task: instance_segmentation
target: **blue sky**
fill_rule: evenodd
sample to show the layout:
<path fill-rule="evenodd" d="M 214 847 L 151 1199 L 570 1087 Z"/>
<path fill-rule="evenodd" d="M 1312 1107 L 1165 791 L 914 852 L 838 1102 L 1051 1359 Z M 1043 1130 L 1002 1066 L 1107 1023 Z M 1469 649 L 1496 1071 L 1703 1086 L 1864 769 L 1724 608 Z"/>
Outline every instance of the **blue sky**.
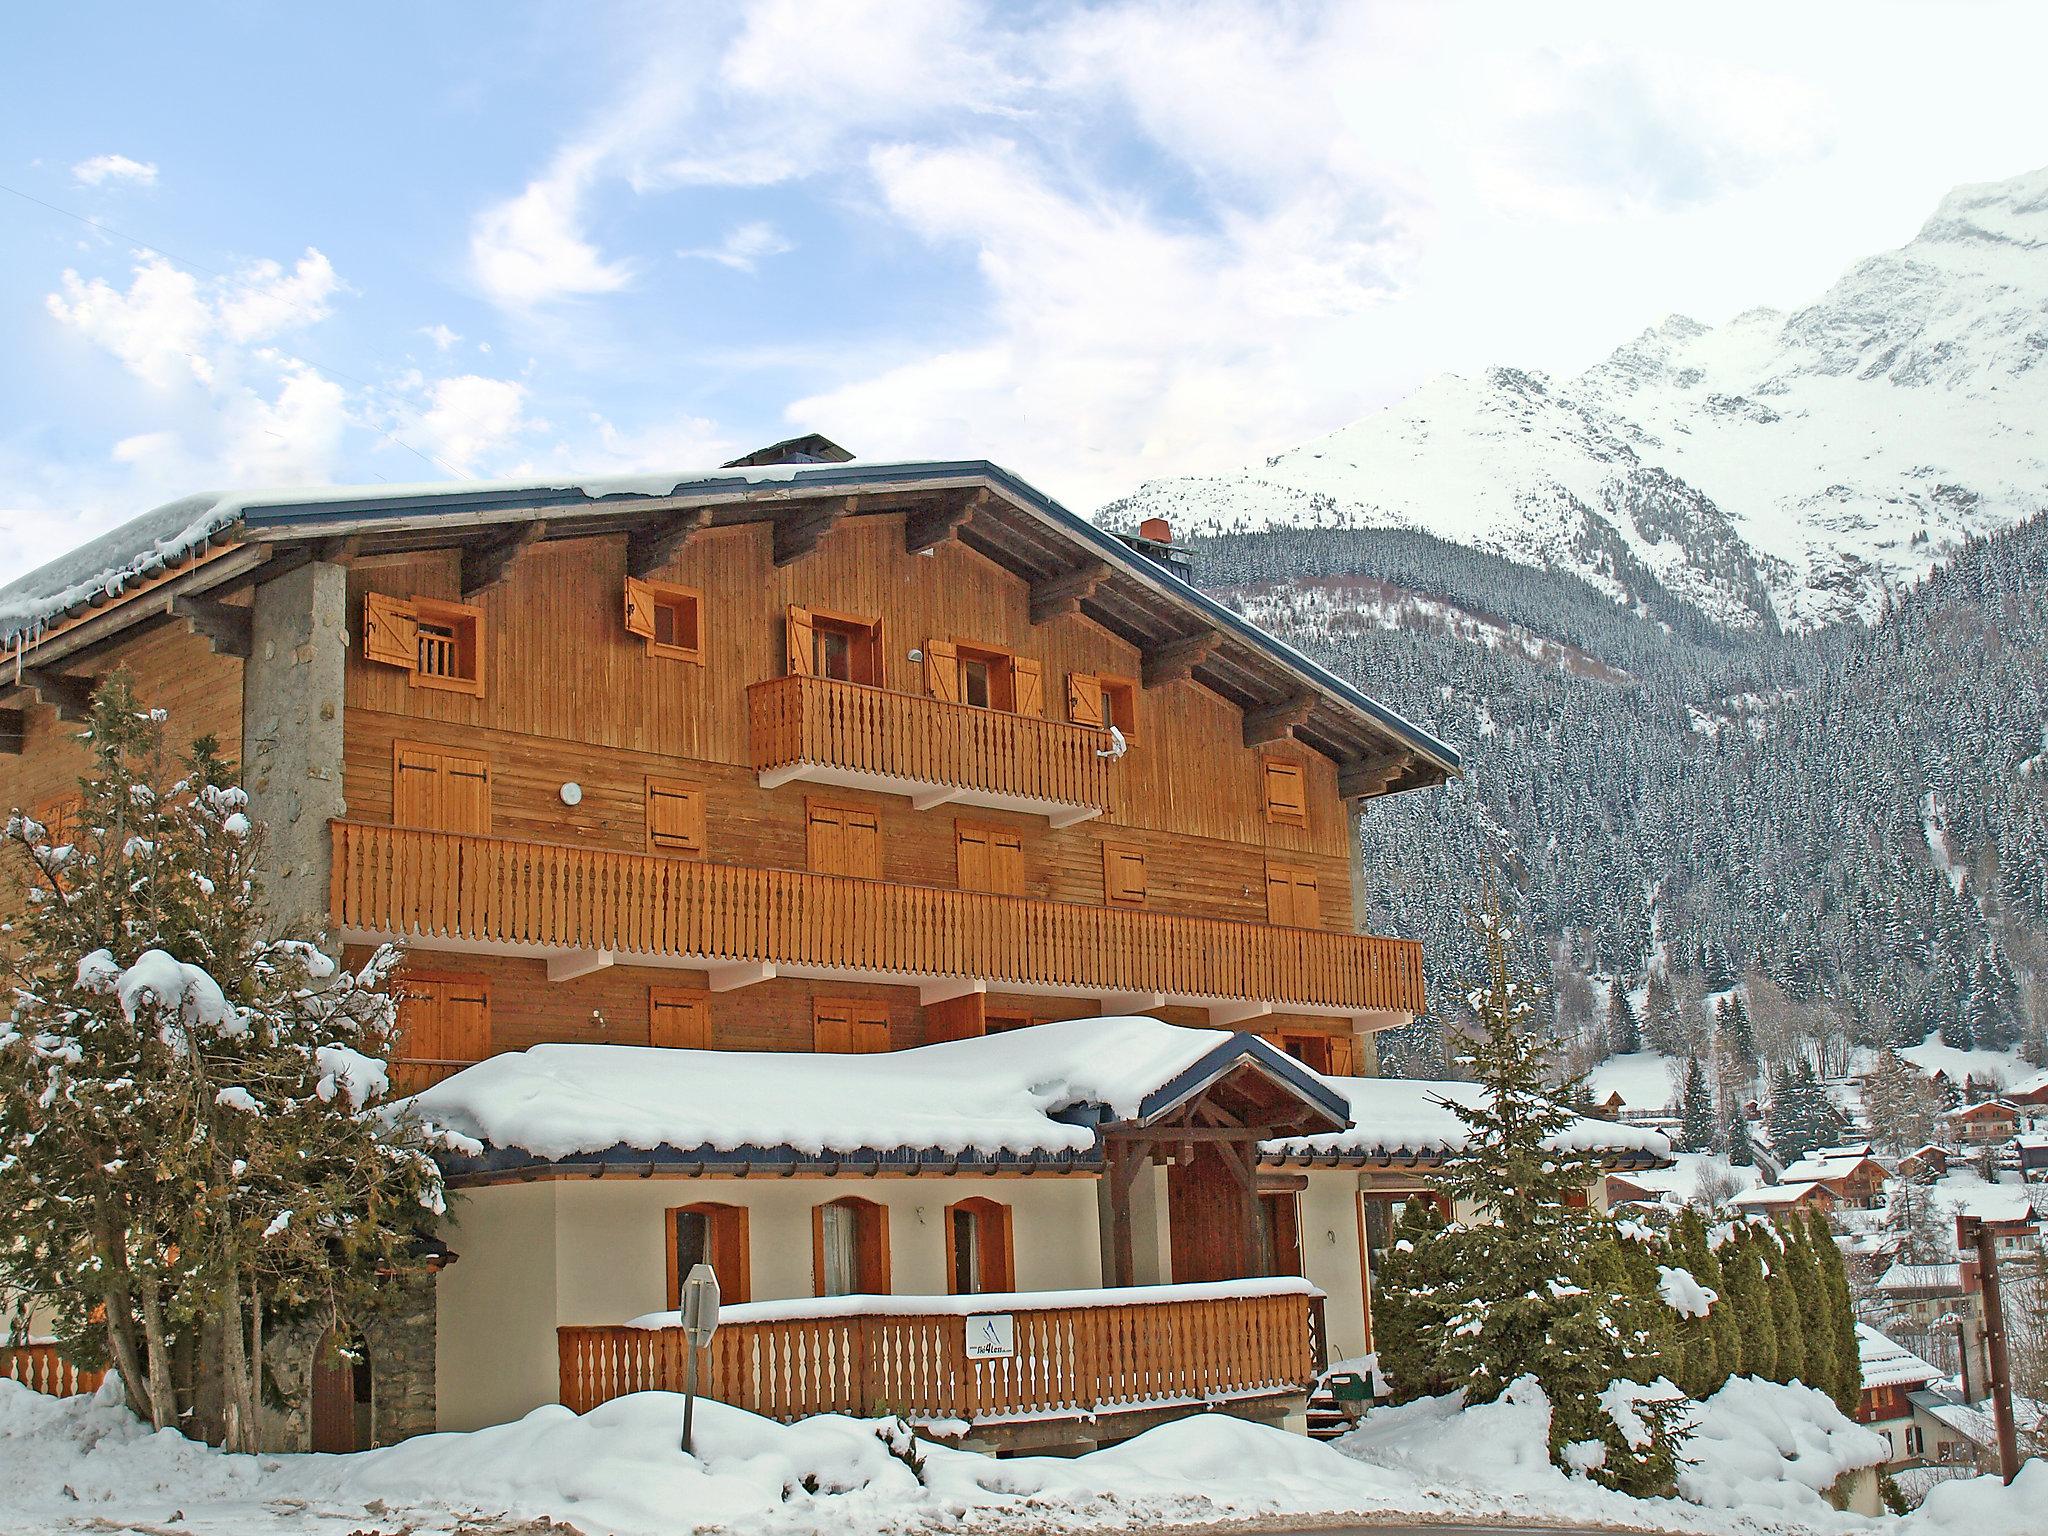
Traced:
<path fill-rule="evenodd" d="M 1857 255 L 1907 239 L 1946 188 L 2048 163 L 2035 67 L 2048 41 L 2048 6 L 1656 7 L 1209 3 L 975 4 L 968 0 L 655 5 L 107 6 L 75 1 L 0 14 L 0 493 L 0 580 L 153 503 L 203 487 L 695 468 L 804 428 L 826 431 L 865 457 L 991 456 L 1084 511 L 1154 476 L 1232 468 L 1353 420 L 1438 372 L 1505 362 L 1569 372 L 1674 310 L 1707 319 L 1812 296 Z"/>

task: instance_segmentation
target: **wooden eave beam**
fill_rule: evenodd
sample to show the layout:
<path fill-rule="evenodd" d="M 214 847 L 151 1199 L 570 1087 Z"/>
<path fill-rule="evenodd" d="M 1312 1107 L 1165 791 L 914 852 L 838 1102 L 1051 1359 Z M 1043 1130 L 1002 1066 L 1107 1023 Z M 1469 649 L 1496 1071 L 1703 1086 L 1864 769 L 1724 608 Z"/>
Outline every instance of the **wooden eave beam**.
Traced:
<path fill-rule="evenodd" d="M 1243 744 L 1251 747 L 1291 737 L 1297 727 L 1305 723 L 1318 701 L 1314 694 L 1297 694 L 1286 699 L 1246 710 L 1243 719 Z"/>
<path fill-rule="evenodd" d="M 469 600 L 503 581 L 522 552 L 545 536 L 549 525 L 545 520 L 534 520 L 516 526 L 513 531 L 484 543 L 463 545 L 461 556 L 461 593 L 464 600 Z"/>
<path fill-rule="evenodd" d="M 95 679 L 40 669 L 24 669 L 21 674 L 21 683 L 46 705 L 54 708 L 60 719 L 82 722 L 90 718 L 92 693 L 97 684 Z"/>
<path fill-rule="evenodd" d="M 1220 631 L 1204 630 L 1194 634 L 1177 638 L 1145 650 L 1142 662 L 1142 683 L 1146 689 L 1189 678 L 1195 669 L 1210 660 L 1222 645 L 1224 637 Z"/>
<path fill-rule="evenodd" d="M 212 597 L 173 597 L 170 606 L 171 614 L 184 621 L 191 632 L 206 639 L 214 653 L 248 659 L 253 653 L 253 616 L 250 607 L 231 605 Z"/>
<path fill-rule="evenodd" d="M 985 490 L 969 493 L 956 493 L 939 498 L 937 504 L 913 511 L 907 516 L 905 524 L 905 549 L 908 554 L 921 554 L 955 538 L 968 520 L 986 503 L 988 494 Z"/>
<path fill-rule="evenodd" d="M 1068 571 L 1031 583 L 1029 611 L 1031 624 L 1037 625 L 1055 618 L 1079 612 L 1082 603 L 1092 597 L 1111 573 L 1108 564 L 1099 560 L 1090 560 Z"/>
<path fill-rule="evenodd" d="M 1338 795 L 1344 799 L 1371 798 L 1385 793 L 1407 768 L 1407 758 L 1400 754 L 1389 753 L 1371 757 L 1354 758 L 1341 761 L 1338 766 Z"/>
<path fill-rule="evenodd" d="M 837 497 L 818 504 L 806 504 L 790 515 L 778 517 L 774 524 L 773 543 L 773 564 L 779 568 L 790 564 L 815 550 L 830 531 L 856 508 L 857 497 Z"/>
<path fill-rule="evenodd" d="M 677 512 L 659 524 L 630 531 L 627 536 L 626 571 L 628 576 L 641 580 L 668 565 L 694 535 L 710 525 L 712 514 L 711 506 L 699 506 Z"/>

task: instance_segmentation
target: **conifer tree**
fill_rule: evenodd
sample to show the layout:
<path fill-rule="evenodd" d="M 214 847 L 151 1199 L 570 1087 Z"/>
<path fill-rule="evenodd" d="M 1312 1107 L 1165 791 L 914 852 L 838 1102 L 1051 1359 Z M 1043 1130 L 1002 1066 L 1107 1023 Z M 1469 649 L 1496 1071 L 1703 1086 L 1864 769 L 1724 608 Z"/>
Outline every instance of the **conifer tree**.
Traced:
<path fill-rule="evenodd" d="M 277 1323 L 303 1320 L 348 1327 L 392 1297 L 393 1282 L 417 1271 L 416 1240 L 443 1201 L 430 1135 L 414 1118 L 379 1113 L 394 1006 L 382 986 L 390 955 L 351 975 L 300 937 L 261 931 L 255 870 L 261 835 L 213 742 L 202 740 L 175 768 L 165 750 L 163 714 L 141 712 L 119 673 L 99 688 L 83 738 L 92 763 L 80 786 L 82 809 L 60 836 L 16 813 L 4 833 L 25 885 L 26 915 L 9 927 L 13 1018 L 0 1032 L 0 1286 L 52 1315 L 60 1343 L 74 1360 L 117 1366 L 132 1408 L 153 1423 L 253 1450 L 265 1336 Z"/>
<path fill-rule="evenodd" d="M 1748 1122 L 1743 1106 L 1738 1103 L 1733 1106 L 1729 1115 L 1726 1142 L 1726 1154 L 1730 1163 L 1736 1166 L 1753 1166 L 1755 1161 L 1754 1149 Z"/>
<path fill-rule="evenodd" d="M 1767 1222 L 1758 1228 L 1757 1246 L 1766 1277 L 1766 1304 L 1776 1340 L 1775 1362 L 1769 1378 L 1786 1384 L 1796 1380 L 1812 1384 L 1807 1375 L 1807 1343 L 1802 1320 L 1799 1299 L 1793 1283 L 1792 1267 L 1786 1255 L 1783 1229 Z"/>
<path fill-rule="evenodd" d="M 1694 1321 L 1701 1341 L 1689 1358 L 1687 1375 L 1677 1380 L 1694 1399 L 1703 1399 L 1719 1389 L 1740 1365 L 1740 1334 L 1719 1256 L 1713 1248 L 1704 1216 L 1697 1208 L 1689 1207 L 1679 1215 L 1671 1233 L 1671 1248 L 1676 1262 L 1717 1298 L 1704 1319 Z"/>
<path fill-rule="evenodd" d="M 1684 1151 L 1699 1153 L 1714 1151 L 1718 1141 L 1715 1108 L 1704 1070 L 1698 1059 L 1693 1057 L 1688 1066 L 1682 1101 L 1681 1145 Z"/>
<path fill-rule="evenodd" d="M 1653 970 L 1649 976 L 1643 1023 L 1643 1034 L 1652 1049 L 1667 1055 L 1682 1054 L 1681 1029 L 1678 1006 L 1670 983 L 1661 971 Z"/>
<path fill-rule="evenodd" d="M 1610 983 L 1607 1010 L 1608 1043 L 1611 1054 L 1630 1054 L 1643 1050 L 1643 1041 L 1639 1025 L 1629 997 L 1625 978 L 1618 976 Z"/>
<path fill-rule="evenodd" d="M 1853 1414 L 1860 1397 L 1862 1382 L 1859 1345 L 1855 1325 L 1854 1302 L 1843 1257 L 1829 1221 L 1819 1212 L 1809 1212 L 1806 1218 L 1809 1244 L 1815 1256 L 1826 1301 L 1825 1326 L 1830 1334 L 1834 1369 L 1830 1380 L 1822 1386 L 1845 1414 Z"/>
<path fill-rule="evenodd" d="M 1736 991 L 1722 1000 L 1718 1020 L 1719 1028 L 1727 1054 L 1753 1076 L 1760 1062 L 1754 1036 L 1754 1028 L 1747 1006 L 1741 993 Z"/>
<path fill-rule="evenodd" d="M 1728 1300 L 1738 1332 L 1737 1363 L 1733 1373 L 1768 1380 L 1777 1380 L 1778 1334 L 1763 1257 L 1759 1247 L 1759 1223 L 1746 1221 L 1737 1223 L 1718 1252 Z"/>

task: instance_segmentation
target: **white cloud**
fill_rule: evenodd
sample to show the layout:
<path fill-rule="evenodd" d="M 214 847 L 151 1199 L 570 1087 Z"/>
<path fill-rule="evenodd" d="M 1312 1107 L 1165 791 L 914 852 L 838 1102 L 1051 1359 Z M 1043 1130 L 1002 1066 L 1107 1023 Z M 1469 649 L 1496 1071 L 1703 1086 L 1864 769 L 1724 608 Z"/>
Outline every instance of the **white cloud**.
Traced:
<path fill-rule="evenodd" d="M 518 381 L 468 374 L 436 380 L 427 393 L 428 404 L 416 431 L 402 434 L 409 441 L 424 437 L 425 443 L 414 442 L 461 474 L 473 473 L 485 460 L 507 453 L 520 438 L 546 430 L 547 423 L 527 418 L 528 388 Z"/>
<path fill-rule="evenodd" d="M 421 328 L 420 333 L 432 341 L 437 351 L 445 353 L 462 340 L 461 335 L 442 322 Z"/>
<path fill-rule="evenodd" d="M 220 457 L 228 485 L 255 486 L 321 482 L 330 478 L 339 458 L 349 417 L 347 390 L 305 365 L 287 369 L 273 398 L 266 399 L 249 390 L 237 394 L 224 410 L 225 430 Z"/>
<path fill-rule="evenodd" d="M 680 250 L 677 254 L 682 258 L 708 260 L 740 271 L 753 272 L 761 261 L 794 250 L 794 245 L 769 222 L 753 221 L 733 227 L 716 246 Z"/>
<path fill-rule="evenodd" d="M 155 185 L 159 167 L 154 162 L 141 162 L 120 154 L 102 154 L 77 163 L 71 168 L 74 180 L 82 185 L 97 187 L 110 182 L 127 182 L 143 186 Z"/>
<path fill-rule="evenodd" d="M 565 154 L 542 176 L 529 183 L 522 193 L 483 211 L 472 224 L 471 271 L 486 297 L 505 307 L 520 311 L 561 299 L 618 291 L 633 279 L 630 263 L 609 261 L 583 231 L 583 205 L 598 168 L 596 156 L 587 151 Z"/>
<path fill-rule="evenodd" d="M 214 372 L 208 349 L 218 329 L 218 313 L 196 278 L 157 256 L 139 259 L 128 290 L 118 290 L 102 278 L 84 279 L 69 269 L 60 278 L 61 293 L 46 295 L 46 308 L 53 317 L 116 357 L 131 373 L 154 387 L 166 388 L 186 377 L 203 384 L 210 382 Z"/>
<path fill-rule="evenodd" d="M 260 341 L 321 322 L 332 312 L 330 302 L 341 285 L 326 255 L 310 247 L 289 274 L 276 261 L 264 260 L 249 265 L 223 292 L 219 302 L 220 327 L 229 339 L 239 342 Z"/>

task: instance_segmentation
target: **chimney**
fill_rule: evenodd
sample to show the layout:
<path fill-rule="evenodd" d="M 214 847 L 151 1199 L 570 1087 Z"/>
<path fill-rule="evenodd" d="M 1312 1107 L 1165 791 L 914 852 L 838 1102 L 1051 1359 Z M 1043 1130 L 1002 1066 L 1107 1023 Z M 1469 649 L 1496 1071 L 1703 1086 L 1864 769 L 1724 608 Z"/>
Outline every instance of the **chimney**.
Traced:
<path fill-rule="evenodd" d="M 1113 535 L 1126 546 L 1183 579 L 1192 581 L 1192 557 L 1187 547 L 1174 544 L 1171 524 L 1165 518 L 1149 517 L 1140 522 L 1135 533 L 1118 533 Z"/>

